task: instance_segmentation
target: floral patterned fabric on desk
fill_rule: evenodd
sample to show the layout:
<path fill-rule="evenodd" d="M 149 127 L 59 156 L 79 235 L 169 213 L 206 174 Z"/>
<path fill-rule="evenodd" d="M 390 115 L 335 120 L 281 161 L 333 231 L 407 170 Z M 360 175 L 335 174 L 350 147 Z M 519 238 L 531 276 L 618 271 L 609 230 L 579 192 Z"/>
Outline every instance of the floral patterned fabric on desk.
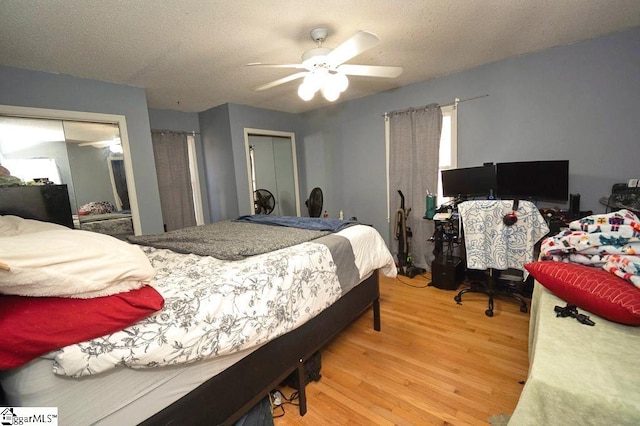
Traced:
<path fill-rule="evenodd" d="M 500 270 L 511 268 L 523 270 L 525 279 L 528 275 L 523 265 L 530 262 L 534 259 L 534 245 L 550 231 L 546 222 L 534 204 L 528 201 L 519 201 L 518 209 L 516 213 L 517 221 L 514 225 L 508 226 L 503 223 L 504 216 L 512 211 L 514 201 L 508 200 L 474 200 L 464 202 L 458 205 L 458 210 L 462 221 L 468 268 L 482 270 L 492 268 Z"/>

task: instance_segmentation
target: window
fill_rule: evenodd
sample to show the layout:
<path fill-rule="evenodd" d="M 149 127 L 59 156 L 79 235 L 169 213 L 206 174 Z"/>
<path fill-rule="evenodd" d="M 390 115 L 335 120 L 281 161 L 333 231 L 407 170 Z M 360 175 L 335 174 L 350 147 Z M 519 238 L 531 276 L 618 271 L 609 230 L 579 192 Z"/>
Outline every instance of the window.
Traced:
<path fill-rule="evenodd" d="M 457 167 L 457 109 L 455 105 L 445 106 L 441 108 L 443 116 L 439 155 L 438 191 L 437 195 L 438 204 L 442 204 L 449 201 L 449 197 L 443 197 L 441 170 L 453 169 Z"/>
<path fill-rule="evenodd" d="M 55 159 L 49 158 L 19 159 L 8 159 L 6 158 L 2 160 L 3 166 L 10 170 L 11 175 L 15 176 L 21 179 L 25 182 L 31 182 L 37 180 L 47 180 L 58 185 L 62 183 Z"/>

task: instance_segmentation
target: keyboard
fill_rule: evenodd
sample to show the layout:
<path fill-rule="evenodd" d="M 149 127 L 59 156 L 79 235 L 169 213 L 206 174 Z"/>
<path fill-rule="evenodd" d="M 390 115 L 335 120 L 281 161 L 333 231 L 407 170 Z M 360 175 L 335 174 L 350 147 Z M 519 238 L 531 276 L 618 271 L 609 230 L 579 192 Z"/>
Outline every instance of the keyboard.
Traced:
<path fill-rule="evenodd" d="M 448 212 L 436 213 L 433 218 L 434 221 L 442 221 L 449 220 L 452 216 L 452 214 L 449 210 Z"/>
<path fill-rule="evenodd" d="M 625 194 L 640 194 L 640 187 L 636 186 L 637 187 L 630 187 L 626 185 L 628 184 L 614 184 L 612 188 L 612 195 Z"/>
<path fill-rule="evenodd" d="M 630 187 L 625 184 L 614 184 L 612 190 L 612 194 L 608 197 L 603 197 L 600 202 L 612 210 L 623 209 L 628 209 L 637 213 L 640 212 L 640 187 Z"/>

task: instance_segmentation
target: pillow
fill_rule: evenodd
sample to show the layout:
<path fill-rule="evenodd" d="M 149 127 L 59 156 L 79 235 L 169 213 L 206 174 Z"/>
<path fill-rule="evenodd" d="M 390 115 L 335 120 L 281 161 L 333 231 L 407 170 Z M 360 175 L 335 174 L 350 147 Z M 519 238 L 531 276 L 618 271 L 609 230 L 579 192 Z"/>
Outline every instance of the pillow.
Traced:
<path fill-rule="evenodd" d="M 90 299 L 80 299 L 45 297 L 0 296 L 0 370 L 17 367 L 37 357 L 56 349 L 118 331 L 140 320 L 161 309 L 164 303 L 162 296 L 152 286 L 146 286 L 137 290 L 110 296 Z"/>
<path fill-rule="evenodd" d="M 0 237 L 12 236 L 35 232 L 38 232 L 50 230 L 66 230 L 70 229 L 62 225 L 35 220 L 22 218 L 17 216 L 5 215 L 0 217 Z"/>
<path fill-rule="evenodd" d="M 103 214 L 116 212 L 116 207 L 111 203 L 107 201 L 95 201 L 82 205 L 78 211 L 78 215 L 82 215 Z"/>
<path fill-rule="evenodd" d="M 602 269 L 577 264 L 549 261 L 540 261 L 527 264 L 524 266 L 536 280 L 556 295 L 568 302 L 611 321 L 629 325 L 640 325 L 640 290 L 628 282 Z"/>
<path fill-rule="evenodd" d="M 53 230 L 23 234 L 7 237 L 0 237 L 0 262 L 8 266 L 10 271 L 0 269 L 0 293 L 27 296 L 51 296 L 85 298 L 105 296 L 142 287 L 150 282 L 154 275 L 154 271 L 148 259 L 139 247 L 106 235 L 92 232 L 65 228 L 64 230 Z"/>

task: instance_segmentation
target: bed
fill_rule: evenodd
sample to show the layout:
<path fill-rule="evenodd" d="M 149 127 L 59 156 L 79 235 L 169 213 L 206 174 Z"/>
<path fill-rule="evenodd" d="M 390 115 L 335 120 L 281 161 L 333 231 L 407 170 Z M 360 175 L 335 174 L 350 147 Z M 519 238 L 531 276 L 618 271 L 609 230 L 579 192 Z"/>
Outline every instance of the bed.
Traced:
<path fill-rule="evenodd" d="M 240 260 L 220 260 L 206 256 L 180 253 L 164 248 L 146 246 L 142 249 L 154 265 L 156 272 L 152 286 L 162 278 L 166 278 L 167 288 L 184 278 L 172 270 L 177 261 L 186 271 L 191 262 L 210 263 L 217 268 L 211 277 L 233 276 L 234 283 L 254 282 L 240 274 L 245 270 L 256 271 L 261 264 L 267 269 L 260 274 L 262 282 L 271 282 L 266 274 L 273 274 L 273 281 L 277 282 L 284 272 L 278 261 L 284 259 L 298 272 L 319 276 L 298 275 L 297 282 L 317 283 L 308 287 L 333 296 L 318 302 L 312 301 L 293 322 L 288 321 L 286 330 L 261 335 L 248 345 L 230 345 L 231 349 L 222 350 L 215 356 L 185 355 L 185 362 L 169 362 L 165 365 L 148 368 L 156 362 L 139 361 L 145 355 L 130 357 L 132 364 L 126 364 L 123 357 L 113 365 L 104 368 L 106 357 L 97 356 L 95 348 L 125 332 L 132 333 L 144 322 L 158 322 L 168 305 L 176 305 L 176 300 L 165 296 L 166 289 L 158 290 L 165 298 L 165 306 L 159 311 L 121 331 L 67 346 L 39 357 L 22 366 L 0 372 L 0 379 L 6 404 L 17 406 L 57 406 L 61 422 L 68 424 L 233 424 L 292 373 L 298 372 L 301 414 L 307 412 L 303 378 L 304 362 L 355 319 L 371 308 L 373 315 L 373 328 L 380 331 L 378 273 L 395 276 L 394 262 L 381 237 L 373 228 L 363 225 L 353 225 L 334 233 L 330 233 L 309 241 L 265 253 L 248 256 Z M 335 277 L 331 279 L 327 268 L 303 263 L 311 256 L 329 263 Z M 346 284 L 342 278 L 349 269 L 354 282 Z M 324 290 L 323 279 L 331 283 L 333 290 Z M 261 224 L 244 223 L 249 227 L 265 227 Z M 229 284 L 211 281 L 213 286 Z M 353 264 L 340 259 L 350 257 Z M 308 290 L 297 288 L 298 294 Z M 236 294 L 236 303 L 243 297 Z M 200 272 L 201 279 L 209 274 Z"/>
<path fill-rule="evenodd" d="M 569 424 L 592 425 L 640 425 L 640 370 L 637 365 L 640 348 L 640 328 L 609 321 L 586 310 L 578 309 L 580 313 L 587 315 L 595 322 L 595 326 L 587 326 L 571 318 L 556 317 L 555 306 L 565 307 L 566 301 L 558 297 L 537 282 L 534 286 L 532 301 L 529 341 L 529 353 L 530 367 L 525 386 L 509 425 L 564 425 Z"/>
<path fill-rule="evenodd" d="M 526 265 L 527 270 L 536 278 L 532 299 L 529 338 L 529 373 L 517 406 L 510 420 L 510 425 L 561 425 L 570 424 L 593 425 L 611 424 L 620 425 L 640 425 L 640 369 L 637 364 L 640 351 L 640 276 L 640 222 L 633 212 L 623 210 L 609 214 L 594 215 L 572 222 L 569 229 L 545 240 L 542 244 L 540 261 Z"/>
<path fill-rule="evenodd" d="M 121 239 L 125 239 L 130 236 L 134 235 L 132 216 L 130 210 L 117 211 L 115 205 L 108 201 L 92 201 L 79 207 L 77 214 L 73 215 L 74 228 L 110 235 Z"/>
<path fill-rule="evenodd" d="M 123 239 L 134 234 L 132 216 L 130 212 L 115 212 L 113 213 L 96 214 L 86 215 L 74 215 L 73 219 L 75 228 L 109 235 Z"/>

